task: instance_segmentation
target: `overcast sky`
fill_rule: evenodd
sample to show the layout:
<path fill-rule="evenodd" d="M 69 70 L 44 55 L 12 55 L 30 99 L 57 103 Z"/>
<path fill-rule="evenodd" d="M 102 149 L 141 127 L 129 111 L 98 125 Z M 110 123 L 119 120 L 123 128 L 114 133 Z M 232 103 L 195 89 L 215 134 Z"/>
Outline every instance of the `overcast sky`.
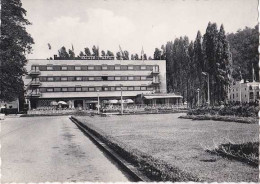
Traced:
<path fill-rule="evenodd" d="M 209 21 L 217 23 L 218 27 L 223 23 L 226 32 L 235 32 L 239 29 L 245 28 L 245 26 L 254 27 L 257 23 L 258 11 L 257 13 L 258 0 L 158 0 L 22 0 L 23 6 L 27 11 L 27 18 L 32 24 L 27 29 L 34 39 L 33 52 L 28 58 L 39 59 L 45 59 L 58 53 L 58 49 L 64 46 L 68 49 L 73 44 L 76 56 L 86 47 L 92 48 L 93 45 L 98 45 L 100 49 L 109 50 L 117 53 L 120 44 L 123 50 L 127 50 L 131 53 L 136 53 L 141 54 L 142 45 L 145 53 L 152 57 L 155 47 L 160 47 L 168 41 L 171 41 L 178 37 L 186 35 L 193 41 L 196 36 L 198 29 L 204 34 Z M 48 42 L 53 47 L 50 51 L 48 48 Z"/>

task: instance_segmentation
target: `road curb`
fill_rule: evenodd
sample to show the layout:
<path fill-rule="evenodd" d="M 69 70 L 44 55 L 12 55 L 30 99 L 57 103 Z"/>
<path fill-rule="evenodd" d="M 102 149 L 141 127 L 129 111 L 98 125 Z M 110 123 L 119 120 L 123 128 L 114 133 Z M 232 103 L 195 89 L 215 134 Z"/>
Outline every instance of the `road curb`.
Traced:
<path fill-rule="evenodd" d="M 115 152 L 107 145 L 96 136 L 94 135 L 89 131 L 88 132 L 89 127 L 82 123 L 72 116 L 71 115 L 70 120 L 74 123 L 75 123 L 80 130 L 83 131 L 85 135 L 86 135 L 100 148 L 112 158 L 115 162 L 119 164 L 119 165 L 126 173 L 130 175 L 132 179 L 136 182 L 140 181 L 147 182 L 151 182 L 151 180 L 135 168 L 132 164 L 128 162 Z"/>

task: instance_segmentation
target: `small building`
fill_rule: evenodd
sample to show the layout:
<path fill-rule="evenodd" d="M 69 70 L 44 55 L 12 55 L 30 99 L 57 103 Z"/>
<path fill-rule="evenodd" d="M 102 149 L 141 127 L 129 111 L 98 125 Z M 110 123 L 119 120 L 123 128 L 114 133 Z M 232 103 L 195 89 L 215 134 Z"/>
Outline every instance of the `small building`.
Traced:
<path fill-rule="evenodd" d="M 239 102 L 246 103 L 259 101 L 259 88 L 260 82 L 252 81 L 254 82 L 244 82 L 242 79 L 241 81 L 237 81 L 235 82 L 230 86 L 229 93 L 228 97 L 229 101 L 234 102 Z"/>

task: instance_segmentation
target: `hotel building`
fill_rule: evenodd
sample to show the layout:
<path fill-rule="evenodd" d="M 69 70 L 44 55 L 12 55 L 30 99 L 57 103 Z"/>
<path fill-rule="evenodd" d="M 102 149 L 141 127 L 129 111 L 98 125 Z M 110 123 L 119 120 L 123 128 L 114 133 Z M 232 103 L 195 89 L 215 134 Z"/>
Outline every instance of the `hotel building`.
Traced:
<path fill-rule="evenodd" d="M 173 94 L 167 94 L 166 87 L 166 60 L 114 60 L 114 58 L 108 57 L 87 57 L 85 56 L 80 59 L 74 60 L 60 60 L 56 57 L 52 60 L 35 59 L 29 60 L 26 68 L 29 74 L 24 77 L 24 81 L 26 89 L 26 98 L 30 108 L 35 108 L 47 106 L 50 106 L 53 101 L 65 101 L 72 108 L 82 107 L 84 109 L 94 109 L 97 104 L 97 99 L 99 96 L 100 102 L 117 99 L 119 101 L 122 93 L 123 99 L 130 99 L 136 103 L 137 103 L 137 96 L 142 96 L 147 104 L 175 104 L 181 102 L 181 96 Z"/>

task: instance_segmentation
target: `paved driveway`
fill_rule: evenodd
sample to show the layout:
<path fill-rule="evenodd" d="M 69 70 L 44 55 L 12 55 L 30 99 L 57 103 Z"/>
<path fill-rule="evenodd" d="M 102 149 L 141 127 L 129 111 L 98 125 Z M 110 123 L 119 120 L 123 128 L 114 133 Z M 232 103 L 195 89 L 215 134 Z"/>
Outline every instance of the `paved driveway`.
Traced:
<path fill-rule="evenodd" d="M 74 124 L 65 116 L 58 117 L 48 117 L 8 118 L 3 121 L 0 121 L 1 127 L 1 157 L 2 161 L 1 172 L 2 175 L 1 182 L 55 182 L 95 181 L 112 182 L 125 182 L 129 180 Z"/>

